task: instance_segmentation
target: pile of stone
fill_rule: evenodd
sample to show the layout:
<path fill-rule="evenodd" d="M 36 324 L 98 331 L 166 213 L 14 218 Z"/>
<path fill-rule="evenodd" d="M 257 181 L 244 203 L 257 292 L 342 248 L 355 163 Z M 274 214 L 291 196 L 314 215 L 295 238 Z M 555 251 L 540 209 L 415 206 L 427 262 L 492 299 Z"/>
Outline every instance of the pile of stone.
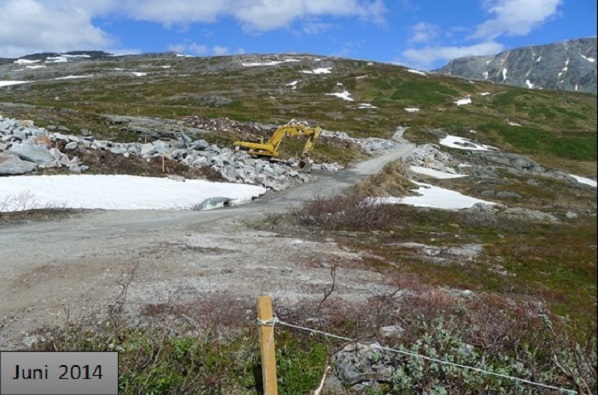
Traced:
<path fill-rule="evenodd" d="M 350 137 L 347 133 L 336 131 L 321 131 L 321 137 L 325 139 L 346 141 L 355 144 L 368 154 L 376 154 L 388 150 L 396 148 L 399 144 L 398 142 L 391 140 L 376 138 L 368 138 L 362 139 Z"/>
<path fill-rule="evenodd" d="M 409 165 L 422 167 L 453 174 L 457 173 L 454 168 L 458 165 L 450 154 L 440 150 L 440 147 L 434 144 L 425 144 L 414 149 L 412 153 L 403 160 Z"/>
<path fill-rule="evenodd" d="M 276 163 L 254 158 L 242 151 L 234 151 L 229 148 L 221 148 L 202 139 L 194 140 L 182 133 L 179 139 L 170 141 L 157 140 L 147 143 L 122 143 L 96 139 L 92 136 L 75 136 L 56 132 L 50 133 L 46 129 L 33 126 L 33 122 L 0 118 L 0 175 L 14 175 L 30 173 L 38 168 L 59 167 L 65 166 L 74 172 L 80 172 L 87 169 L 76 156 L 69 157 L 68 153 L 77 149 L 105 150 L 113 154 L 128 157 L 132 155 L 148 160 L 157 157 L 173 160 L 191 167 L 208 167 L 217 171 L 229 182 L 260 185 L 273 190 L 283 190 L 291 186 L 312 180 L 312 175 L 299 171 L 298 162 Z M 325 164 L 316 168 L 327 171 L 338 171 L 338 166 Z M 64 153 L 57 149 L 57 145 L 63 147 Z"/>
<path fill-rule="evenodd" d="M 188 116 L 183 118 L 183 123 L 187 126 L 210 131 L 226 131 L 233 132 L 237 134 L 244 134 L 248 133 L 261 135 L 265 132 L 261 128 L 254 124 L 238 122 L 227 118 L 209 118 L 195 115 L 193 116 Z"/>
<path fill-rule="evenodd" d="M 33 126 L 33 121 L 24 121 L 4 118 L 0 114 L 0 175 L 16 175 L 29 173 L 39 168 L 67 167 L 70 171 L 80 173 L 88 168 L 76 156 L 71 158 L 56 148 L 55 139 L 47 130 Z"/>

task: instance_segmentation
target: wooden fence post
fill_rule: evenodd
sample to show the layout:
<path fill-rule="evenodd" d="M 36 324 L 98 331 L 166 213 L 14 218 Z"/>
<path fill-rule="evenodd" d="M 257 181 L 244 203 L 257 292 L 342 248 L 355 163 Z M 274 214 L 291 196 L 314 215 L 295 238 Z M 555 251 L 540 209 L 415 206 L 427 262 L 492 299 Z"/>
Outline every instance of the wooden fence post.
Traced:
<path fill-rule="evenodd" d="M 257 312 L 259 323 L 268 322 L 273 322 L 270 324 L 261 324 L 259 328 L 260 334 L 260 343 L 262 366 L 262 372 L 264 395 L 278 395 L 277 387 L 276 366 L 275 352 L 274 331 L 272 301 L 271 296 L 258 296 Z"/>

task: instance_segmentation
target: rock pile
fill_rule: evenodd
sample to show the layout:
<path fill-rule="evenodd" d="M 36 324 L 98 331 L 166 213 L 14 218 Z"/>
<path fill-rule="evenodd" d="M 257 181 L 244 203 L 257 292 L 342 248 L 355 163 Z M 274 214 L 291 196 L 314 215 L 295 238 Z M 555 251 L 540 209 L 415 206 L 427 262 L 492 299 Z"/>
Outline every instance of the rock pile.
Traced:
<path fill-rule="evenodd" d="M 238 134 L 251 133 L 260 135 L 264 133 L 264 132 L 261 128 L 254 124 L 238 122 L 227 118 L 216 118 L 214 119 L 195 115 L 193 116 L 188 116 L 183 118 L 183 123 L 187 126 L 210 131 L 229 131 Z"/>
<path fill-rule="evenodd" d="M 84 136 L 80 137 L 56 132 L 50 133 L 46 129 L 33 126 L 33 121 L 22 121 L 0 117 L 0 175 L 15 175 L 29 173 L 39 168 L 58 167 L 67 166 L 72 172 L 81 172 L 88 169 L 77 157 L 69 157 L 68 152 L 77 149 L 103 150 L 126 157 L 133 155 L 149 160 L 153 157 L 161 157 L 179 162 L 191 167 L 209 167 L 217 171 L 229 182 L 253 184 L 279 191 L 291 186 L 312 180 L 312 175 L 298 171 L 298 163 L 285 164 L 256 159 L 241 151 L 234 151 L 229 148 L 221 148 L 202 139 L 194 140 L 182 133 L 179 139 L 170 141 L 157 140 L 147 143 L 122 143 L 96 139 L 92 136 Z M 325 171 L 336 171 L 339 167 L 324 164 L 316 167 Z M 63 147 L 64 153 L 57 149 L 57 145 Z"/>
<path fill-rule="evenodd" d="M 50 134 L 47 130 L 33 126 L 33 121 L 23 121 L 4 118 L 0 114 L 0 175 L 16 175 L 29 173 L 39 168 L 67 167 L 71 172 L 81 172 L 87 169 L 76 156 L 71 158 L 56 148 L 56 134 Z M 78 140 L 71 140 L 67 137 L 70 144 Z"/>
<path fill-rule="evenodd" d="M 435 170 L 447 173 L 455 174 L 456 172 L 454 168 L 458 165 L 450 154 L 442 151 L 440 149 L 437 145 L 431 144 L 425 144 L 416 148 L 408 157 L 404 158 L 404 162 L 413 166 L 418 166 Z"/>
<path fill-rule="evenodd" d="M 369 154 L 376 154 L 386 150 L 397 148 L 399 144 L 398 142 L 391 140 L 384 139 L 378 138 L 368 138 L 362 139 L 350 137 L 347 133 L 343 132 L 335 131 L 322 131 L 321 137 L 329 139 L 335 139 L 349 142 L 355 144 Z"/>

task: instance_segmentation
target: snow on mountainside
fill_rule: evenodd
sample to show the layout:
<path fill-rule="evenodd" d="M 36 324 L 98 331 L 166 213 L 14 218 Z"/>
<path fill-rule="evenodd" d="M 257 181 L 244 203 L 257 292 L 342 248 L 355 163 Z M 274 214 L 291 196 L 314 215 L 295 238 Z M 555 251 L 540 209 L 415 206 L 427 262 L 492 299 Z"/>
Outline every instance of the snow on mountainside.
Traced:
<path fill-rule="evenodd" d="M 597 89 L 596 64 L 597 55 L 596 37 L 571 40 L 545 45 L 524 47 L 502 52 L 494 56 L 474 56 L 455 59 L 433 72 L 470 79 L 484 80 L 534 89 L 544 89 L 561 90 L 596 93 Z"/>

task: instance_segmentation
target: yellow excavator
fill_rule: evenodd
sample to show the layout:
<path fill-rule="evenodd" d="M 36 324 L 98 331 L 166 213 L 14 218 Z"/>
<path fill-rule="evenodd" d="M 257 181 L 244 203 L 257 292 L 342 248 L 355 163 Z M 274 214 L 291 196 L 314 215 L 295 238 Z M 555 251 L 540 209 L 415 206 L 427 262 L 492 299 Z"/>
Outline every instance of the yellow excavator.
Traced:
<path fill-rule="evenodd" d="M 318 126 L 313 128 L 304 123 L 292 121 L 277 128 L 271 136 L 265 142 L 263 138 L 256 142 L 246 141 L 235 141 L 233 144 L 236 150 L 242 150 L 253 156 L 260 157 L 278 158 L 280 145 L 284 137 L 303 136 L 307 136 L 307 140 L 303 149 L 301 158 L 299 162 L 299 167 L 305 171 L 310 170 L 313 162 L 309 156 L 315 145 L 315 141 L 320 135 L 322 129 Z"/>

